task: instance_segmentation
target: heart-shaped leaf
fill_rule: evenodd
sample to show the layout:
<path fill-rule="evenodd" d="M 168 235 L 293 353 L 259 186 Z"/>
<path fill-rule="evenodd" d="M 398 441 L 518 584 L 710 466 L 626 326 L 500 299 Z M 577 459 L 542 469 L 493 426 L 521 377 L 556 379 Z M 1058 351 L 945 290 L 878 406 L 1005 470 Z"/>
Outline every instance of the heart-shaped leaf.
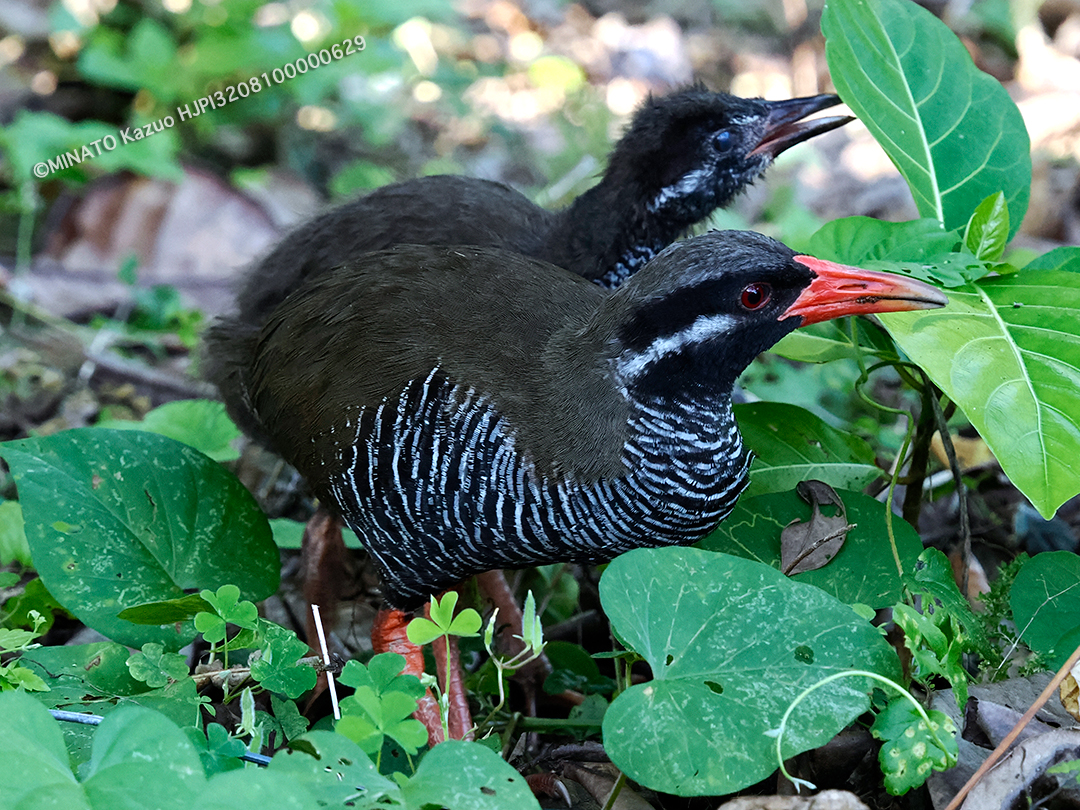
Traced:
<path fill-rule="evenodd" d="M 629 688 L 611 703 L 603 723 L 605 748 L 615 763 L 633 779 L 657 790 L 684 795 L 715 795 L 729 793 L 766 778 L 776 767 L 775 740 L 766 733 L 777 728 L 786 709 L 806 688 L 832 673 L 857 668 L 899 678 L 899 660 L 877 630 L 847 606 L 817 588 L 792 581 L 771 567 L 744 559 L 687 548 L 637 549 L 614 559 L 603 575 L 600 590 L 603 607 L 617 635 L 649 663 L 655 680 Z M 783 740 L 785 758 L 823 744 L 869 707 L 870 683 L 866 678 L 844 678 L 812 692 L 797 708 Z"/>

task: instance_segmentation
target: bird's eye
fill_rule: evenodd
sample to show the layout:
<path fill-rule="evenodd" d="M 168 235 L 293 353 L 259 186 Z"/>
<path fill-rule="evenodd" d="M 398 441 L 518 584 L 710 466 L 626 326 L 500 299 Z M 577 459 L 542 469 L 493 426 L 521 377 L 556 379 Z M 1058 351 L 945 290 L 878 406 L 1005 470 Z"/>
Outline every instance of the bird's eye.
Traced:
<path fill-rule="evenodd" d="M 716 150 L 721 153 L 725 152 L 731 149 L 734 144 L 734 136 L 730 130 L 722 130 L 713 135 L 713 145 Z"/>
<path fill-rule="evenodd" d="M 771 295 L 771 288 L 768 284 L 762 283 L 752 283 L 745 288 L 742 292 L 740 302 L 745 309 L 753 311 L 759 309 L 769 302 Z"/>

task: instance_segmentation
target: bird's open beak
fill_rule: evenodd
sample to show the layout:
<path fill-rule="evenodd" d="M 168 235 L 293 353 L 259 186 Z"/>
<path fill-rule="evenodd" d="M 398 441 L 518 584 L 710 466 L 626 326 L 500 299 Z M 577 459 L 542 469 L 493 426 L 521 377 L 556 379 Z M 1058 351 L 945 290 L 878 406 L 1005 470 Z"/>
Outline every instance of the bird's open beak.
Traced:
<path fill-rule="evenodd" d="M 839 127 L 854 119 L 850 116 L 833 116 L 804 121 L 800 120 L 807 116 L 840 103 L 839 97 L 829 94 L 816 96 L 765 102 L 769 109 L 765 132 L 760 142 L 749 154 L 753 155 L 766 154 L 774 159 L 781 153 L 790 147 L 823 133 Z"/>
<path fill-rule="evenodd" d="M 813 272 L 816 276 L 794 303 L 781 315 L 780 320 L 796 316 L 801 317 L 803 326 L 847 315 L 879 313 L 927 309 L 945 306 L 949 300 L 940 290 L 926 283 L 894 274 L 871 271 L 826 261 L 803 255 L 794 258 Z"/>

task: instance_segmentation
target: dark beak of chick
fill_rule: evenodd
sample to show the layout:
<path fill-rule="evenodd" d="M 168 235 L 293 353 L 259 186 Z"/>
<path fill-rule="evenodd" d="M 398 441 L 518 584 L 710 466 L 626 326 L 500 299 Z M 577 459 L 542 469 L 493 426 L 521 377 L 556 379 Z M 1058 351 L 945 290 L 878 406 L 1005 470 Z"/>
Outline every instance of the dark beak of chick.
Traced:
<path fill-rule="evenodd" d="M 773 159 L 790 147 L 823 133 L 839 127 L 853 120 L 851 116 L 832 116 L 803 121 L 806 116 L 839 104 L 840 98 L 830 93 L 816 96 L 764 102 L 768 108 L 768 114 L 765 131 L 760 142 L 749 154 L 754 155 L 764 154 Z"/>
<path fill-rule="evenodd" d="M 894 274 L 871 271 L 826 261 L 799 254 L 794 260 L 810 269 L 816 275 L 793 304 L 780 317 L 780 321 L 789 317 L 801 317 L 803 326 L 847 315 L 867 314 L 929 309 L 947 305 L 949 299 L 940 290 L 926 283 Z"/>

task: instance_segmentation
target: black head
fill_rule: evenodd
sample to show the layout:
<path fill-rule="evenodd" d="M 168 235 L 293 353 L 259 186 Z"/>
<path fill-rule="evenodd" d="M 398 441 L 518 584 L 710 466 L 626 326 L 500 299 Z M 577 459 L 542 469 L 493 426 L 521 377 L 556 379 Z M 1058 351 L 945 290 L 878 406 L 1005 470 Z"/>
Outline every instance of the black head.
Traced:
<path fill-rule="evenodd" d="M 839 116 L 801 121 L 806 116 L 839 103 L 839 98 L 830 94 L 775 102 L 710 92 L 699 85 L 665 97 L 647 99 L 636 112 L 629 128 L 615 147 L 605 179 L 624 189 L 635 188 L 635 198 L 644 201 L 648 213 L 688 225 L 701 221 L 715 209 L 725 206 L 736 194 L 754 180 L 788 147 L 850 121 L 851 117 Z"/>
<path fill-rule="evenodd" d="M 663 394 L 698 389 L 725 394 L 754 358 L 799 326 L 846 315 L 931 308 L 944 305 L 948 300 L 934 287 L 904 277 L 854 268 L 799 255 L 781 243 L 754 232 L 716 231 L 668 247 L 608 300 L 616 376 L 623 387 L 637 394 Z"/>

